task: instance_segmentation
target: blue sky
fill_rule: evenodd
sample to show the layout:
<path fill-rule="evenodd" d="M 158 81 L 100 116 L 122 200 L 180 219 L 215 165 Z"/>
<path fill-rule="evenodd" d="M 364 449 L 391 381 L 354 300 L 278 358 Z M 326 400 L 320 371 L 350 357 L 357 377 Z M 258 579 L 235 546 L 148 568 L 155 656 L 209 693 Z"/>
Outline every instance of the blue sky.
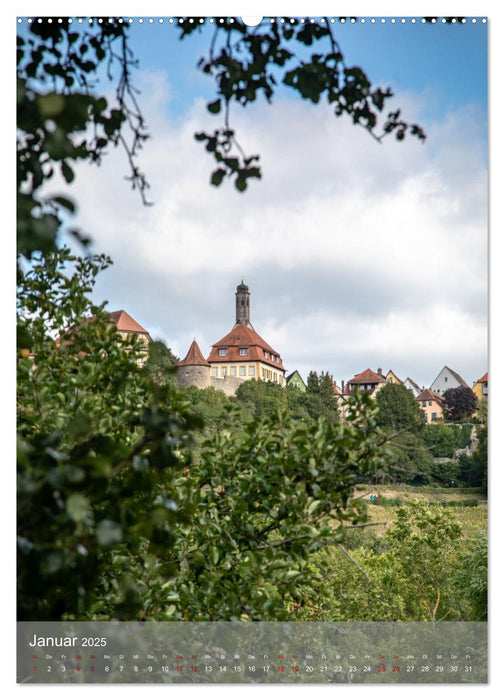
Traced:
<path fill-rule="evenodd" d="M 431 98 L 424 115 L 428 119 L 435 119 L 445 112 L 469 103 L 476 104 L 484 114 L 487 108 L 487 25 L 481 22 L 461 24 L 423 24 L 418 16 L 414 25 L 409 17 L 405 25 L 398 20 L 394 25 L 388 20 L 384 25 L 378 20 L 373 24 L 368 17 L 366 23 L 337 22 L 332 29 L 343 51 L 347 64 L 364 67 L 372 82 L 392 87 L 394 91 L 428 92 Z M 182 116 L 196 94 L 212 99 L 212 80 L 203 76 L 195 69 L 199 56 L 206 55 L 213 28 L 207 24 L 202 29 L 181 41 L 174 41 L 171 35 L 180 36 L 179 28 L 166 23 L 160 24 L 158 17 L 153 24 L 135 22 L 131 29 L 131 47 L 140 60 L 142 69 L 161 69 L 176 72 L 177 78 L 175 111 Z M 318 50 L 315 44 L 310 50 Z M 286 94 L 292 94 L 287 87 Z"/>

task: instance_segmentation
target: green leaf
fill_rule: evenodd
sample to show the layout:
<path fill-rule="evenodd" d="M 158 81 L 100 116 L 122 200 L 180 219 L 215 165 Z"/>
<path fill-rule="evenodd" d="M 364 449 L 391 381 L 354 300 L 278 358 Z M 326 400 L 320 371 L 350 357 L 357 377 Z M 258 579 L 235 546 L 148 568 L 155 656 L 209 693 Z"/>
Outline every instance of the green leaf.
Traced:
<path fill-rule="evenodd" d="M 59 204 L 72 213 L 75 212 L 76 207 L 74 202 L 72 200 L 62 196 L 57 196 L 52 198 L 52 202 L 53 201 Z"/>
<path fill-rule="evenodd" d="M 75 176 L 73 171 L 71 167 L 68 165 L 66 161 L 62 161 L 61 166 L 62 175 L 67 183 L 71 183 L 74 179 Z"/>
<path fill-rule="evenodd" d="M 214 565 L 217 565 L 220 557 L 217 549 L 215 546 L 211 546 L 209 551 L 211 560 Z"/>
<path fill-rule="evenodd" d="M 215 171 L 212 174 L 211 180 L 211 184 L 215 186 L 219 186 L 222 182 L 224 177 L 226 174 L 226 170 L 222 168 L 220 168 Z"/>
<path fill-rule="evenodd" d="M 311 515 L 312 515 L 319 506 L 321 502 L 320 500 L 314 500 L 309 506 L 307 510 L 308 514 Z"/>
<path fill-rule="evenodd" d="M 220 112 L 221 108 L 221 99 L 219 98 L 213 102 L 207 104 L 207 110 L 213 114 L 216 114 Z"/>

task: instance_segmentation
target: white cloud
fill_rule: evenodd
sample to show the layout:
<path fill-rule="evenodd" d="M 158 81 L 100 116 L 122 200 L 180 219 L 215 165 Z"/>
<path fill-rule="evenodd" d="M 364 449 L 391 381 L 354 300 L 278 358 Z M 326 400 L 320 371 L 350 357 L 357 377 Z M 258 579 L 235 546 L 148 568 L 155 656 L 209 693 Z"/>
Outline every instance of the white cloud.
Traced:
<path fill-rule="evenodd" d="M 234 113 L 233 123 L 247 153 L 261 152 L 263 179 L 240 196 L 228 181 L 218 190 L 208 184 L 213 161 L 193 135 L 199 129 L 215 130 L 219 120 L 207 114 L 202 100 L 196 100 L 186 121 L 170 121 L 166 107 L 172 95 L 165 75 L 143 74 L 142 106 L 154 136 L 141 153 L 141 165 L 152 185 L 153 207 L 145 208 L 121 177 L 128 166 L 118 150 L 107 157 L 99 170 L 80 167 L 74 193 L 81 205 L 79 223 L 96 237 L 97 249 L 108 252 L 116 264 L 105 276 L 99 290 L 115 308 L 124 307 L 145 327 L 154 328 L 182 355 L 195 335 L 203 348 L 222 337 L 234 321 L 234 288 L 243 276 L 253 292 L 253 323 L 291 367 L 330 369 L 345 379 L 363 369 L 358 363 L 368 356 L 370 365 L 398 365 L 415 378 L 415 363 L 422 363 L 422 372 L 435 374 L 446 363 L 472 380 L 486 371 L 486 173 L 478 119 L 470 108 L 448 115 L 443 123 L 431 124 L 425 145 L 410 138 L 401 144 L 390 139 L 379 146 L 369 135 L 324 108 L 287 100 Z M 421 108 L 420 97 L 397 99 L 412 116 Z"/>

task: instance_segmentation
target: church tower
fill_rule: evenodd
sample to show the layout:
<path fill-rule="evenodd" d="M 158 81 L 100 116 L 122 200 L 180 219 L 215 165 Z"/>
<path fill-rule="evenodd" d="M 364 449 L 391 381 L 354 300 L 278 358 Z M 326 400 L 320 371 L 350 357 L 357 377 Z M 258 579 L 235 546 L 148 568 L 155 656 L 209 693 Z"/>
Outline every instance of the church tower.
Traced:
<path fill-rule="evenodd" d="M 248 286 L 244 284 L 242 279 L 241 284 L 237 285 L 236 298 L 236 320 L 235 325 L 241 324 L 247 326 L 245 327 L 254 328 L 253 327 L 250 321 L 250 295 Z"/>

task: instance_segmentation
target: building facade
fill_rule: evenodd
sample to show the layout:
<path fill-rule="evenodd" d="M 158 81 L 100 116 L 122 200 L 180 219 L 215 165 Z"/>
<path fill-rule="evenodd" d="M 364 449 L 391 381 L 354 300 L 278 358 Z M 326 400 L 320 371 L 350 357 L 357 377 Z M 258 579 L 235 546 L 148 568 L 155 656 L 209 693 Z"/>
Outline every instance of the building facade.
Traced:
<path fill-rule="evenodd" d="M 281 386 L 286 385 L 285 370 L 280 354 L 263 339 L 254 329 L 250 320 L 250 293 L 248 287 L 242 281 L 235 294 L 235 323 L 231 331 L 213 345 L 208 358 L 204 358 L 195 340 L 192 343 L 186 356 L 179 364 L 177 370 L 177 380 L 181 386 L 196 386 L 200 388 L 213 387 L 222 391 L 228 395 L 233 395 L 243 381 L 254 380 L 270 381 Z"/>
<path fill-rule="evenodd" d="M 417 402 L 424 413 L 426 423 L 428 424 L 441 421 L 443 418 L 443 412 L 444 402 L 442 396 L 432 390 L 424 389 L 416 398 Z"/>
<path fill-rule="evenodd" d="M 479 400 L 488 400 L 488 373 L 485 373 L 482 377 L 475 382 L 473 387 L 473 391 Z"/>
<path fill-rule="evenodd" d="M 307 388 L 306 384 L 303 379 L 298 370 L 296 370 L 290 374 L 286 378 L 286 382 L 287 386 L 291 386 L 295 388 L 304 393 L 306 392 Z"/>
<path fill-rule="evenodd" d="M 454 389 L 460 387 L 469 388 L 465 380 L 457 373 L 445 365 L 436 378 L 429 389 L 443 396 L 448 389 Z"/>

